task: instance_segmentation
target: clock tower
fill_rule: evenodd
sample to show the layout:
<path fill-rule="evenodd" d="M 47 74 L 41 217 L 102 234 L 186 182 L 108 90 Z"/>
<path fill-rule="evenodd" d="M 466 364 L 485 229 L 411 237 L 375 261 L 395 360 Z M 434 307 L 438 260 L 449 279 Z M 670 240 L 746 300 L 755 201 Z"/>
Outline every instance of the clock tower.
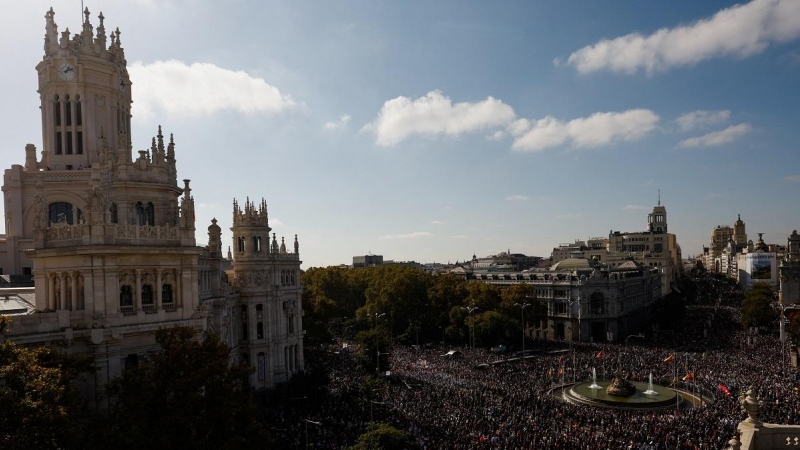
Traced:
<path fill-rule="evenodd" d="M 110 34 L 110 46 L 107 37 L 102 13 L 95 33 L 89 19 L 88 7 L 84 12 L 85 18 L 81 32 L 71 37 L 68 28 L 59 34 L 52 8 L 45 14 L 46 22 L 43 60 L 36 66 L 41 104 L 43 141 L 41 168 L 56 170 L 68 170 L 89 167 L 96 162 L 103 163 L 109 159 L 117 163 L 121 157 L 126 162 L 130 162 L 131 83 L 128 76 L 125 57 L 118 29 Z M 28 156 L 26 164 L 35 164 L 36 154 Z"/>

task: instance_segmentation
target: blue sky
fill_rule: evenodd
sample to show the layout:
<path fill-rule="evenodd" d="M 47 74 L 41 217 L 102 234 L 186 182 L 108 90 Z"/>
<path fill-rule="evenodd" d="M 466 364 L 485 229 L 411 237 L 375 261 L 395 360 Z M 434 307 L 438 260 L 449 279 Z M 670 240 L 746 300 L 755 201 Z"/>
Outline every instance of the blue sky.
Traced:
<path fill-rule="evenodd" d="M 85 2 L 95 27 L 102 10 L 107 31 L 119 27 L 132 81 L 134 150 L 146 149 L 159 124 L 175 137 L 179 177 L 191 179 L 197 207 L 198 244 L 207 242 L 206 226 L 216 216 L 228 243 L 233 198 L 267 199 L 274 232 L 290 240 L 298 233 L 305 268 L 351 262 L 352 256 L 372 252 L 387 259 L 446 262 L 506 251 L 545 256 L 559 243 L 645 228 L 646 215 L 660 196 L 685 257 L 700 252 L 715 225 L 732 225 L 740 213 L 751 238 L 764 231 L 766 241 L 781 243 L 800 223 L 800 0 L 716 1 L 584 1 L 432 2 L 348 1 L 290 2 L 248 1 L 106 0 Z M 18 1 L 0 20 L 7 37 L 0 45 L 4 58 L 0 75 L 2 155 L 6 167 L 24 162 L 24 145 L 29 142 L 42 148 L 35 67 L 42 54 L 45 12 L 53 5 L 60 31 L 80 29 L 80 1 Z"/>

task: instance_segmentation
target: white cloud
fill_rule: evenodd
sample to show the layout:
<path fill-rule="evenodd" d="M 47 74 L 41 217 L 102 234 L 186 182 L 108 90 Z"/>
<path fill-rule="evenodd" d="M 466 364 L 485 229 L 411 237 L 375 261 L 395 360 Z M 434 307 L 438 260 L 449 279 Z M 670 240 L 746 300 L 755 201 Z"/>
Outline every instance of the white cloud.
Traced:
<path fill-rule="evenodd" d="M 796 175 L 794 175 L 786 176 L 783 180 L 787 182 L 800 183 L 800 174 Z"/>
<path fill-rule="evenodd" d="M 436 225 L 441 225 L 445 223 L 442 221 L 436 220 L 434 220 L 430 222 L 431 224 Z"/>
<path fill-rule="evenodd" d="M 730 118 L 731 113 L 729 110 L 711 111 L 698 110 L 683 115 L 677 118 L 676 122 L 682 131 L 689 131 L 696 128 L 709 125 L 713 125 L 725 122 Z"/>
<path fill-rule="evenodd" d="M 531 198 L 525 195 L 516 194 L 510 196 L 505 199 L 505 201 L 527 201 Z"/>
<path fill-rule="evenodd" d="M 483 129 L 500 126 L 510 123 L 516 117 L 513 108 L 492 97 L 476 103 L 459 103 L 453 104 L 450 98 L 446 97 L 439 91 L 431 91 L 426 95 L 415 100 L 402 96 L 386 101 L 375 119 L 363 127 L 362 131 L 374 133 L 376 145 L 387 146 L 394 145 L 414 135 L 431 137 L 442 135 L 453 137 Z"/>
<path fill-rule="evenodd" d="M 494 133 L 485 137 L 488 140 L 493 140 L 495 141 L 500 140 L 504 138 L 506 134 L 503 130 L 499 130 Z"/>
<path fill-rule="evenodd" d="M 714 57 L 729 56 L 744 58 L 761 52 L 771 44 L 787 42 L 800 37 L 800 0 L 754 0 L 749 3 L 720 10 L 711 18 L 672 28 L 662 28 L 647 36 L 637 33 L 633 33 L 612 39 L 604 39 L 594 44 L 581 48 L 569 56 L 568 63 L 583 74 L 601 70 L 607 70 L 618 73 L 633 74 L 641 70 L 649 74 L 675 67 L 692 65 Z"/>
<path fill-rule="evenodd" d="M 745 123 L 726 128 L 726 129 L 709 133 L 702 136 L 686 139 L 678 143 L 677 147 L 684 148 L 688 148 L 707 147 L 723 145 L 732 142 L 738 138 L 743 136 L 751 132 L 753 128 L 750 124 Z"/>
<path fill-rule="evenodd" d="M 412 239 L 432 237 L 434 235 L 429 232 L 419 231 L 405 234 L 385 235 L 379 237 L 379 239 L 390 240 Z"/>
<path fill-rule="evenodd" d="M 261 78 L 255 78 L 243 71 L 234 71 L 222 68 L 210 63 L 194 63 L 188 65 L 175 59 L 147 64 L 136 62 L 129 66 L 129 70 L 136 100 L 133 106 L 133 116 L 137 119 L 145 120 L 154 115 L 156 110 L 175 116 L 193 117 L 206 115 L 226 110 L 234 110 L 245 114 L 260 113 L 276 113 L 295 106 L 296 102 L 289 96 L 283 94 L 275 87 L 268 84 Z"/>
<path fill-rule="evenodd" d="M 522 119 L 515 122 L 509 127 L 509 131 L 516 136 L 512 146 L 512 150 L 526 152 L 535 152 L 569 143 L 572 147 L 579 148 L 598 147 L 620 141 L 632 141 L 640 139 L 654 129 L 660 117 L 648 109 L 635 109 L 622 112 L 610 112 L 596 113 L 586 118 L 580 118 L 565 122 L 549 116 L 536 121 Z"/>
<path fill-rule="evenodd" d="M 644 210 L 645 208 L 644 206 L 640 205 L 629 204 L 621 208 L 621 210 L 630 211 L 635 211 Z"/>
<path fill-rule="evenodd" d="M 351 116 L 347 114 L 343 114 L 337 121 L 331 121 L 324 124 L 324 128 L 327 130 L 334 130 L 343 128 L 347 126 L 351 119 Z"/>

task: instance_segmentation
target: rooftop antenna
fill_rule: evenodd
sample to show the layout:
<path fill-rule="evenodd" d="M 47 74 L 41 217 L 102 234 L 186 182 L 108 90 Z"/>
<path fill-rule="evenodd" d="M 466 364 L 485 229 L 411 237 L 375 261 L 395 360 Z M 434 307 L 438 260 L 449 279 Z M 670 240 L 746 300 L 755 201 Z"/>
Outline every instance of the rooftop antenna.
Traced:
<path fill-rule="evenodd" d="M 658 189 L 658 206 L 660 206 L 660 189 Z"/>

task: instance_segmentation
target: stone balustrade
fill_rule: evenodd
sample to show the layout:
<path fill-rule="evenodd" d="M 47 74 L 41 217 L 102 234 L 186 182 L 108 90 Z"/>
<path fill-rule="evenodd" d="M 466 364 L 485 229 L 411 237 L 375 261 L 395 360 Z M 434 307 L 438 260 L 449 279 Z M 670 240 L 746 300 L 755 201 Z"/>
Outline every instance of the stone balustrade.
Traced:
<path fill-rule="evenodd" d="M 762 401 L 755 397 L 752 389 L 739 399 L 742 410 L 749 416 L 737 426 L 739 435 L 730 440 L 728 450 L 773 450 L 791 448 L 800 448 L 800 426 L 762 423 L 758 417 L 763 408 Z"/>
<path fill-rule="evenodd" d="M 121 224 L 117 224 L 116 237 L 120 239 L 174 240 L 179 239 L 179 231 L 177 227 L 168 225 L 160 226 Z"/>

